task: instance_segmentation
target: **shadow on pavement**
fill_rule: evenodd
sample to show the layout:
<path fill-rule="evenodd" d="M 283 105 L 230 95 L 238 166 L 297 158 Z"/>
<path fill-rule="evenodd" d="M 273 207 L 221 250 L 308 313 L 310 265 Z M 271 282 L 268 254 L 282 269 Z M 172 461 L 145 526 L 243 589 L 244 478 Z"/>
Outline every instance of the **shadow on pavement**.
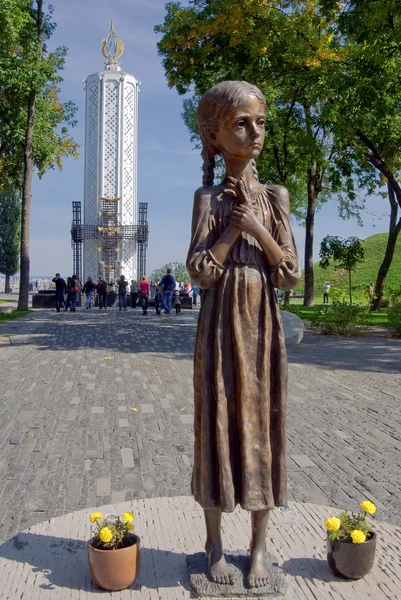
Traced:
<path fill-rule="evenodd" d="M 76 313 L 56 313 L 52 311 L 39 311 L 33 315 L 0 325 L 0 336 L 10 336 L 11 346 L 22 345 L 30 345 L 39 350 L 68 351 L 83 349 L 98 349 L 106 352 L 137 353 L 141 352 L 163 354 L 167 358 L 192 360 L 196 335 L 198 311 L 189 311 L 180 315 L 161 315 L 157 317 L 153 312 L 144 317 L 138 309 L 121 312 L 115 309 L 99 312 L 95 309 L 85 312 L 81 310 Z M 306 336 L 301 344 L 288 346 L 289 363 L 296 363 L 306 366 L 310 364 L 329 370 L 345 370 L 383 373 L 400 373 L 401 369 L 400 357 L 401 347 L 401 340 L 381 337 L 373 338 L 343 338 L 327 336 L 310 337 Z"/>
<path fill-rule="evenodd" d="M 103 590 L 98 589 L 90 579 L 87 552 L 87 542 L 80 540 L 49 536 L 26 532 L 18 534 L 0 546 L 0 559 L 18 562 L 26 568 L 30 569 L 30 573 L 25 572 L 23 577 L 25 593 L 29 590 L 31 597 L 35 596 L 34 588 L 47 589 L 65 588 L 89 592 L 106 594 Z M 141 548 L 141 560 L 140 573 L 138 579 L 129 589 L 139 590 L 142 586 L 153 589 L 186 586 L 187 575 L 186 562 L 186 555 L 157 549 Z M 11 579 L 14 571 L 16 580 L 12 584 L 15 589 L 21 577 L 20 567 L 15 566 L 3 567 L 1 572 L 10 571 L 7 581 Z"/>
<path fill-rule="evenodd" d="M 282 568 L 285 574 L 295 577 L 301 577 L 308 580 L 317 580 L 325 582 L 342 582 L 346 583 L 346 580 L 336 577 L 331 571 L 326 560 L 313 558 L 292 558 L 282 563 Z"/>

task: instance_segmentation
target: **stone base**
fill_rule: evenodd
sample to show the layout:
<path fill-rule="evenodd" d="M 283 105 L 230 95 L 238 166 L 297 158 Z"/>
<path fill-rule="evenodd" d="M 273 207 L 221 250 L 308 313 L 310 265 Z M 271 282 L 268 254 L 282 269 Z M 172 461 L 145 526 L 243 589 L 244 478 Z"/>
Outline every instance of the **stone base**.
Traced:
<path fill-rule="evenodd" d="M 244 555 L 242 551 L 237 550 L 229 554 L 225 554 L 226 560 L 235 575 L 236 579 L 233 585 L 220 584 L 210 581 L 207 575 L 207 558 L 204 552 L 187 556 L 186 558 L 188 577 L 188 585 L 197 598 L 218 598 L 222 599 L 227 598 L 237 599 L 244 598 L 259 598 L 260 600 L 274 598 L 284 598 L 287 590 L 287 584 L 284 573 L 277 565 L 277 560 L 271 553 L 266 553 L 266 562 L 269 567 L 269 584 L 261 588 L 247 588 L 246 579 L 249 571 L 250 555 Z"/>
<path fill-rule="evenodd" d="M 191 309 L 192 311 L 193 303 L 193 299 L 190 297 L 181 296 L 181 308 L 184 309 Z"/>
<path fill-rule="evenodd" d="M 51 308 L 56 308 L 57 303 L 56 302 L 56 296 L 55 291 L 49 291 L 41 292 L 32 295 L 32 308 L 42 309 Z"/>

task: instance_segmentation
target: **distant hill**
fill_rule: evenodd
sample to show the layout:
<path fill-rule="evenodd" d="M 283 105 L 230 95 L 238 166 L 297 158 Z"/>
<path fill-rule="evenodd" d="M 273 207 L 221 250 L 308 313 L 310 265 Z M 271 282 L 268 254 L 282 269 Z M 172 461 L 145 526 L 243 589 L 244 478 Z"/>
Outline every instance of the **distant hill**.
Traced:
<path fill-rule="evenodd" d="M 364 240 L 365 254 L 365 260 L 363 264 L 359 265 L 352 274 L 352 288 L 357 293 L 365 291 L 371 282 L 375 282 L 379 268 L 384 256 L 387 242 L 388 234 L 384 233 L 372 235 Z M 329 281 L 332 287 L 348 288 L 348 275 L 345 270 L 334 270 L 334 262 L 326 269 L 322 269 L 317 261 L 314 265 L 315 293 L 316 296 L 322 293 L 324 281 Z M 401 288 L 401 235 L 400 233 L 397 243 L 392 263 L 386 279 L 385 288 Z M 303 290 L 303 278 L 302 283 L 296 290 Z"/>

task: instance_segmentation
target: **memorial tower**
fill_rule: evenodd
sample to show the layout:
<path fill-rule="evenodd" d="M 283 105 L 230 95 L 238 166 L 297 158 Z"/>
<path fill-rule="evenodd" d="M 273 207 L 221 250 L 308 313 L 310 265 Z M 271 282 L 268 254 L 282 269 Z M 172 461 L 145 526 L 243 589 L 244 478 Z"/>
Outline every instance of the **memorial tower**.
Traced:
<path fill-rule="evenodd" d="M 115 281 L 122 273 L 129 280 L 138 278 L 137 261 L 138 228 L 137 223 L 137 147 L 138 125 L 138 94 L 140 84 L 136 78 L 123 71 L 118 61 L 123 53 L 124 46 L 121 40 L 115 33 L 113 20 L 109 34 L 100 44 L 106 63 L 102 71 L 88 76 L 86 80 L 85 137 L 85 159 L 83 225 L 72 231 L 74 243 L 81 237 L 83 270 L 82 276 L 84 280 L 90 275 L 94 278 L 101 274 L 107 281 Z"/>

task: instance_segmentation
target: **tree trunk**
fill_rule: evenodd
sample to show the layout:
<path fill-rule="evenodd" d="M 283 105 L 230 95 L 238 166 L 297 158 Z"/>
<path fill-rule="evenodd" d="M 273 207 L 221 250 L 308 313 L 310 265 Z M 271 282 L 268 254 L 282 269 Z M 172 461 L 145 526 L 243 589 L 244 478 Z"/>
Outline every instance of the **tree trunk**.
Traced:
<path fill-rule="evenodd" d="M 289 291 L 285 291 L 284 294 L 284 300 L 283 300 L 285 305 L 290 305 L 290 301 L 291 295 L 290 297 L 291 292 Z"/>
<path fill-rule="evenodd" d="M 10 276 L 9 274 L 5 274 L 5 292 L 6 294 L 9 293 L 10 283 Z"/>
<path fill-rule="evenodd" d="M 352 305 L 352 286 L 351 271 L 349 257 L 349 250 L 348 252 L 348 261 L 347 259 L 348 266 L 349 284 L 349 291 L 350 305 Z"/>
<path fill-rule="evenodd" d="M 397 240 L 399 234 L 401 229 L 401 217 L 397 224 L 398 210 L 398 206 L 393 187 L 389 181 L 388 183 L 388 196 L 391 208 L 389 230 L 388 240 L 385 255 L 379 269 L 375 285 L 375 291 L 372 309 L 374 311 L 380 311 L 381 302 L 383 294 L 384 283 L 389 269 L 391 265 Z"/>
<path fill-rule="evenodd" d="M 21 206 L 21 241 L 20 264 L 20 284 L 18 306 L 18 310 L 27 310 L 29 303 L 29 280 L 30 262 L 29 251 L 30 217 L 32 181 L 34 170 L 34 160 L 32 143 L 33 139 L 36 96 L 36 90 L 33 85 L 28 96 L 27 115 L 27 122 L 24 145 L 24 171 L 23 188 Z M 36 16 L 37 36 L 39 44 L 37 58 L 38 65 L 40 64 L 43 54 L 43 42 L 44 38 L 43 17 L 43 0 L 36 0 Z"/>
<path fill-rule="evenodd" d="M 29 304 L 29 276 L 30 268 L 29 245 L 30 223 L 31 193 L 34 168 L 34 162 L 32 148 L 32 143 L 34 127 L 34 118 L 35 110 L 36 92 L 33 88 L 29 94 L 28 103 L 28 116 L 24 148 L 24 172 L 23 187 L 21 207 L 21 239 L 20 262 L 20 284 L 18 306 L 18 310 L 28 310 Z"/>
<path fill-rule="evenodd" d="M 308 180 L 307 184 L 308 192 L 308 203 L 306 221 L 304 268 L 304 301 L 303 305 L 306 307 L 310 307 L 314 306 L 314 283 L 313 260 L 313 252 L 314 230 L 315 215 L 316 209 L 317 195 L 314 184 L 312 169 L 308 169 Z"/>

